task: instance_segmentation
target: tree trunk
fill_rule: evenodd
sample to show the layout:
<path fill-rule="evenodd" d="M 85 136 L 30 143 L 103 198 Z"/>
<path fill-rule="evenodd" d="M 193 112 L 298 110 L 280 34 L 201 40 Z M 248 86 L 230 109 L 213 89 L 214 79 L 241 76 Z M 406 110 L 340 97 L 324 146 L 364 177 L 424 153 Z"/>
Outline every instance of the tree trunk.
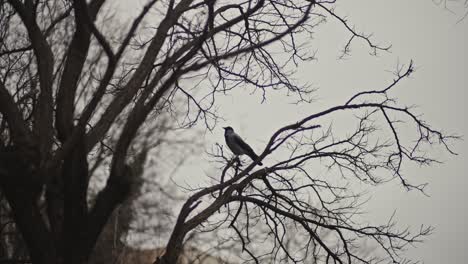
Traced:
<path fill-rule="evenodd" d="M 62 175 L 64 182 L 64 195 L 65 199 L 64 216 L 64 241 L 65 246 L 64 253 L 65 263 L 70 264 L 79 264 L 86 263 L 89 256 L 85 252 L 84 248 L 88 237 L 87 231 L 88 209 L 87 202 L 88 176 L 88 168 L 86 148 L 86 144 L 81 139 L 81 143 L 77 145 L 71 154 L 66 158 L 63 166 Z"/>
<path fill-rule="evenodd" d="M 57 254 L 52 237 L 46 226 L 36 202 L 36 197 L 32 197 L 29 188 L 25 188 L 25 186 L 13 185 L 3 189 L 11 207 L 15 221 L 28 247 L 30 256 L 34 264 L 57 264 Z"/>
<path fill-rule="evenodd" d="M 182 253 L 183 247 L 183 243 L 184 235 L 182 230 L 178 231 L 173 233 L 170 239 L 166 248 L 166 250 L 163 256 L 159 257 L 154 263 L 155 264 L 176 264 L 179 258 Z"/>
<path fill-rule="evenodd" d="M 16 224 L 28 248 L 29 254 L 35 264 L 57 264 L 57 253 L 54 241 L 38 206 L 37 202 L 43 186 L 40 181 L 41 177 L 37 173 L 37 157 L 32 149 L 21 149 L 13 147 L 0 150 L 0 185 L 10 206 Z"/>

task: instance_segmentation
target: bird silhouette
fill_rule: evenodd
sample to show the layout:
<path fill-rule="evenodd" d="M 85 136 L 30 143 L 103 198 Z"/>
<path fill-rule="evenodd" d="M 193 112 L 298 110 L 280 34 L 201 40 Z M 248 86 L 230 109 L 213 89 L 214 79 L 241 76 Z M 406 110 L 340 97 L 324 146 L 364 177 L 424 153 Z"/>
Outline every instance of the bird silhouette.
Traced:
<path fill-rule="evenodd" d="M 233 128 L 229 126 L 227 127 L 223 127 L 225 131 L 224 135 L 226 143 L 230 150 L 236 155 L 242 155 L 244 154 L 248 156 L 254 161 L 258 159 L 258 156 L 253 150 L 239 135 L 235 133 Z M 263 165 L 260 161 L 258 165 Z"/>

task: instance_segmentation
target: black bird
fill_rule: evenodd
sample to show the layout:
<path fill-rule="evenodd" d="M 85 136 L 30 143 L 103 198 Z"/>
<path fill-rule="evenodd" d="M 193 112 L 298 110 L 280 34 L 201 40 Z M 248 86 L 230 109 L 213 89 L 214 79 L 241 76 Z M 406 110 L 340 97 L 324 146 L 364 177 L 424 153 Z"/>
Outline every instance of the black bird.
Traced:
<path fill-rule="evenodd" d="M 224 137 L 225 136 L 226 143 L 231 151 L 236 155 L 242 155 L 244 154 L 248 156 L 254 161 L 258 159 L 258 156 L 253 150 L 240 136 L 235 133 L 232 127 L 228 126 L 229 127 L 224 127 L 225 131 Z M 263 165 L 260 161 L 258 165 Z"/>

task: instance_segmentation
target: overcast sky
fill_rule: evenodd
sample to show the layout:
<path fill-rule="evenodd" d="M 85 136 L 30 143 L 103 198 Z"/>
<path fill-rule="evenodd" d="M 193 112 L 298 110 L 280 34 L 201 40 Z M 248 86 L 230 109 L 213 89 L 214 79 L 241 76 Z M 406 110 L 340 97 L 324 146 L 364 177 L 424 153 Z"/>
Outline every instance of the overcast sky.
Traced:
<path fill-rule="evenodd" d="M 457 24 L 459 17 L 450 13 L 431 1 L 359 1 L 361 5 L 352 6 L 349 0 L 342 8 L 349 11 L 350 17 L 356 23 L 375 33 L 377 38 L 392 42 L 392 54 L 384 55 L 373 63 L 389 66 L 397 60 L 403 61 L 414 59 L 417 66 L 417 71 L 410 81 L 398 88 L 398 95 L 406 102 L 411 102 L 419 106 L 426 119 L 436 126 L 451 132 L 468 135 L 467 108 L 466 104 L 468 83 L 468 18 Z M 428 190 L 429 198 L 416 193 L 406 194 L 400 188 L 393 186 L 371 200 L 374 213 L 388 217 L 394 209 L 398 209 L 397 216 L 402 222 L 417 226 L 422 223 L 436 226 L 435 233 L 423 244 L 409 251 L 409 255 L 421 258 L 426 264 L 449 263 L 465 263 L 468 258 L 468 231 L 466 227 L 468 208 L 468 195 L 466 191 L 468 166 L 466 157 L 468 146 L 466 140 L 458 143 L 455 147 L 460 156 L 455 157 L 445 157 L 445 163 L 438 166 L 421 169 L 417 168 L 406 173 L 412 177 L 421 178 L 430 183 Z M 367 79 L 368 84 L 376 83 L 376 78 L 381 80 L 385 73 L 365 74 L 366 70 L 372 70 L 372 63 L 360 63 L 361 56 L 355 56 L 352 61 L 346 61 L 347 67 L 360 66 L 354 82 L 360 82 Z M 330 84 L 332 88 L 341 84 Z M 341 96 L 337 92 L 334 96 Z"/>
<path fill-rule="evenodd" d="M 406 63 L 413 58 L 417 70 L 411 79 L 403 81 L 392 94 L 406 104 L 418 106 L 418 112 L 424 113 L 424 118 L 436 127 L 452 133 L 468 135 L 468 109 L 466 105 L 468 84 L 468 19 L 457 23 L 462 14 L 453 14 L 430 0 L 403 0 L 393 1 L 377 0 L 341 1 L 335 11 L 344 15 L 361 30 L 374 34 L 375 42 L 392 44 L 391 53 L 383 53 L 378 57 L 369 56 L 369 50 L 363 42 L 355 41 L 350 58 L 340 61 L 336 59 L 346 41 L 346 32 L 341 25 L 332 21 L 320 28 L 312 42 L 317 48 L 317 60 L 300 68 L 302 78 L 319 88 L 315 95 L 316 101 L 309 106 L 294 106 L 285 101 L 283 96 L 268 95 L 266 102 L 260 105 L 261 95 L 246 96 L 247 91 L 241 91 L 219 101 L 220 111 L 227 121 L 220 126 L 231 125 L 259 151 L 274 130 L 306 115 L 344 101 L 357 90 L 381 88 L 392 80 L 393 75 L 387 71 L 393 71 L 398 63 Z M 412 181 L 428 182 L 428 197 L 416 192 L 406 193 L 398 182 L 392 182 L 376 191 L 368 207 L 369 217 L 385 222 L 395 210 L 401 226 L 410 225 L 417 228 L 422 224 L 436 226 L 435 233 L 416 248 L 409 248 L 408 255 L 422 260 L 427 264 L 454 263 L 465 263 L 468 258 L 468 195 L 465 190 L 468 185 L 467 141 L 459 141 L 454 148 L 460 154 L 456 157 L 442 156 L 445 164 L 424 168 L 407 168 L 406 173 Z M 208 132 L 207 137 L 214 137 L 216 142 L 223 143 L 223 132 L 220 127 L 212 136 Z M 196 164 L 190 171 L 193 177 Z M 242 107 L 237 107 L 242 101 Z"/>
<path fill-rule="evenodd" d="M 377 57 L 370 56 L 366 43 L 355 41 L 351 55 L 347 60 L 336 60 L 348 36 L 342 25 L 331 20 L 320 28 L 312 41 L 318 60 L 301 66 L 299 77 L 319 88 L 315 95 L 316 101 L 306 106 L 294 106 L 280 94 L 268 94 L 266 102 L 261 105 L 261 93 L 253 94 L 240 90 L 218 100 L 219 112 L 225 119 L 213 133 L 206 132 L 206 148 L 210 149 L 213 142 L 224 143 L 222 126 L 231 125 L 258 151 L 262 149 L 266 140 L 274 130 L 302 117 L 337 103 L 342 103 L 358 90 L 382 88 L 393 79 L 391 72 L 398 63 L 406 63 L 413 58 L 417 70 L 411 78 L 400 84 L 392 94 L 406 104 L 417 104 L 419 113 L 424 113 L 424 119 L 447 132 L 468 135 L 467 108 L 466 104 L 468 83 L 468 18 L 458 22 L 464 11 L 460 9 L 464 1 L 450 1 L 458 11 L 458 15 L 446 10 L 440 1 L 422 0 L 362 0 L 358 1 L 342 0 L 337 3 L 336 13 L 344 15 L 361 31 L 374 34 L 373 39 L 379 43 L 392 45 L 391 53 L 382 53 Z M 409 248 L 408 255 L 422 260 L 427 264 L 452 263 L 465 263 L 468 258 L 468 230 L 466 226 L 468 210 L 468 195 L 465 189 L 468 183 L 468 164 L 467 154 L 468 144 L 466 140 L 457 143 L 454 147 L 459 156 L 441 156 L 445 163 L 427 168 L 407 168 L 406 175 L 419 182 L 428 182 L 428 198 L 416 192 L 406 193 L 398 182 L 392 182 L 376 190 L 367 208 L 370 220 L 386 220 L 395 210 L 400 224 L 416 227 L 422 224 L 436 226 L 435 233 L 416 248 Z M 209 165 L 204 158 L 195 159 L 181 171 L 180 175 L 189 175 L 192 183 L 205 181 Z"/>

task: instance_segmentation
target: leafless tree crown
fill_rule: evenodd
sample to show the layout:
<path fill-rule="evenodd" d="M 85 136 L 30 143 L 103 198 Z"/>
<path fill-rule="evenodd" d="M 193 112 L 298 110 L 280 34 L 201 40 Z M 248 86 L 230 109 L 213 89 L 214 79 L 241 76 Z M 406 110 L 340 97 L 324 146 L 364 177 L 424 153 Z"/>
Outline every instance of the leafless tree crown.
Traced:
<path fill-rule="evenodd" d="M 297 66 L 303 61 L 313 59 L 313 54 L 307 44 L 315 28 L 327 19 L 335 20 L 346 29 L 348 36 L 344 43 L 343 56 L 349 54 L 351 44 L 358 41 L 369 48 L 372 54 L 387 51 L 391 46 L 375 44 L 370 35 L 359 32 L 351 23 L 334 10 L 335 1 L 301 1 L 277 0 L 237 1 L 149 0 L 129 23 L 119 23 L 119 16 L 112 14 L 111 1 L 99 0 L 48 1 L 30 0 L 0 0 L 0 186 L 11 209 L 14 221 L 21 233 L 33 262 L 39 264 L 64 263 L 86 263 L 101 230 L 115 208 L 128 196 L 136 174 L 141 173 L 138 161 L 147 151 L 144 140 L 154 127 L 164 130 L 164 116 L 182 112 L 184 117 L 176 119 L 179 127 L 190 127 L 201 120 L 211 130 L 216 124 L 215 98 L 241 86 L 251 87 L 265 94 L 271 90 L 284 89 L 304 102 L 309 101 L 310 87 L 295 82 L 292 77 Z M 437 161 L 428 155 L 428 146 L 440 145 L 450 152 L 449 140 L 453 138 L 432 127 L 410 108 L 401 105 L 390 94 L 394 87 L 413 72 L 413 63 L 397 70 L 395 78 L 388 86 L 358 93 L 342 104 L 305 117 L 279 129 L 271 136 L 258 161 L 244 167 L 229 161 L 220 148 L 212 154 L 222 163 L 218 183 L 194 192 L 181 208 L 165 253 L 156 263 L 176 263 L 188 235 L 206 225 L 220 213 L 226 218 L 218 224 L 234 231 L 234 238 L 254 262 L 259 262 L 263 253 L 288 261 L 299 262 L 310 258 L 327 263 L 375 263 L 382 259 L 400 263 L 406 262 L 400 255 L 405 246 L 418 241 L 432 230 L 424 227 L 415 233 L 398 230 L 392 221 L 379 227 L 355 222 L 353 218 L 359 205 L 359 195 L 350 191 L 352 182 L 377 184 L 396 178 L 407 188 L 423 190 L 424 185 L 414 184 L 402 173 L 405 162 L 427 165 Z M 354 114 L 356 124 L 353 130 L 340 136 L 327 122 L 338 113 Z M 262 222 L 271 245 L 271 252 L 255 252 L 249 230 Z M 87 204 L 89 183 L 98 170 L 109 175 L 105 186 L 97 195 L 93 203 Z M 293 227 L 305 237 L 298 249 L 292 249 L 284 238 Z M 384 253 L 370 257 L 358 250 L 360 243 L 372 241 Z M 337 180 L 316 176 L 313 169 L 316 164 L 328 167 Z M 255 169 L 255 164 L 280 152 L 289 154 L 260 169 Z M 403 126 L 412 128 L 412 136 L 402 132 Z"/>

